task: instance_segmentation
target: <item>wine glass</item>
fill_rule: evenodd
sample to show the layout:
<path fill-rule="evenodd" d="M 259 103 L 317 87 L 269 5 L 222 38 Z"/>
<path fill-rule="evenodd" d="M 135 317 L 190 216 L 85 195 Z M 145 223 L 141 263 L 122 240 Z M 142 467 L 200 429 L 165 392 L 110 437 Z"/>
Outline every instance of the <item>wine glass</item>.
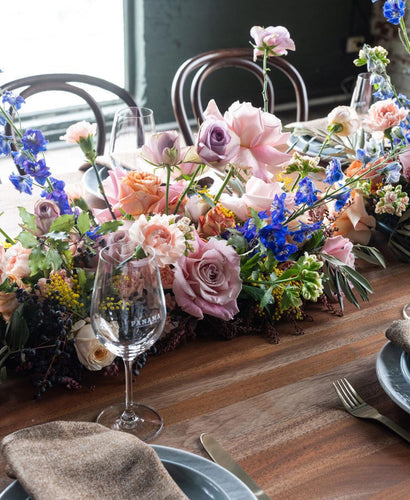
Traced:
<path fill-rule="evenodd" d="M 151 135 L 155 133 L 155 125 L 153 112 L 151 109 L 140 107 L 128 107 L 120 109 L 116 112 L 114 117 L 110 139 L 109 151 L 111 162 L 114 167 L 121 167 L 127 170 L 140 170 L 139 166 L 143 161 L 140 156 L 139 151 Z"/>
<path fill-rule="evenodd" d="M 104 409 L 97 418 L 97 422 L 110 428 L 130 432 L 146 442 L 158 435 L 163 425 L 162 419 L 158 412 L 149 406 L 133 402 L 132 381 L 132 367 L 134 359 L 153 345 L 162 332 L 166 316 L 165 300 L 158 267 L 153 248 L 143 251 L 145 257 L 138 259 L 135 244 L 120 244 L 116 243 L 103 248 L 100 252 L 91 302 L 91 324 L 98 339 L 110 351 L 123 359 L 125 367 L 125 403 L 117 404 Z"/>
<path fill-rule="evenodd" d="M 356 111 L 360 118 L 363 118 L 367 113 L 373 101 L 373 91 L 371 81 L 371 73 L 365 72 L 367 73 L 361 73 L 358 75 L 352 95 L 350 106 L 352 108 Z"/>

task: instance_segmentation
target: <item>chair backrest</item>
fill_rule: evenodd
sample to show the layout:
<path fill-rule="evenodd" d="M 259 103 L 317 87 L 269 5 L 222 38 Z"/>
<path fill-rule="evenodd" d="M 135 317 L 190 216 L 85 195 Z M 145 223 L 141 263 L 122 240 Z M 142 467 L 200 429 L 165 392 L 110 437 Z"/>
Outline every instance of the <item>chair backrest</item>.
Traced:
<path fill-rule="evenodd" d="M 174 114 L 187 145 L 192 145 L 194 141 L 194 136 L 188 119 L 184 102 L 184 88 L 187 78 L 192 72 L 196 71 L 193 77 L 190 90 L 190 99 L 194 117 L 198 123 L 202 123 L 204 119 L 201 97 L 202 86 L 205 79 L 216 70 L 227 67 L 237 67 L 242 68 L 254 74 L 263 85 L 263 69 L 259 64 L 253 61 L 253 48 L 232 48 L 230 49 L 220 49 L 199 54 L 185 61 L 178 69 L 173 80 L 171 92 L 171 97 Z M 267 60 L 270 67 L 277 68 L 287 76 L 291 82 L 295 91 L 297 108 L 296 121 L 306 121 L 308 116 L 308 101 L 306 89 L 303 79 L 295 67 L 281 57 L 272 57 Z M 269 75 L 267 92 L 270 113 L 274 111 L 274 90 L 272 81 Z"/>
<path fill-rule="evenodd" d="M 71 93 L 77 95 L 86 102 L 93 112 L 97 126 L 97 144 L 96 148 L 99 156 L 104 154 L 106 135 L 106 120 L 99 104 L 92 95 L 78 84 L 85 84 L 103 89 L 110 92 L 119 98 L 127 105 L 131 107 L 137 106 L 136 102 L 129 92 L 117 85 L 100 78 L 87 75 L 79 74 L 62 73 L 60 74 L 43 74 L 30 76 L 11 81 L 1 86 L 2 89 L 12 91 L 24 89 L 18 92 L 24 99 L 38 93 L 48 91 L 62 91 Z M 7 136 L 11 134 L 10 126 L 6 124 L 5 132 Z"/>

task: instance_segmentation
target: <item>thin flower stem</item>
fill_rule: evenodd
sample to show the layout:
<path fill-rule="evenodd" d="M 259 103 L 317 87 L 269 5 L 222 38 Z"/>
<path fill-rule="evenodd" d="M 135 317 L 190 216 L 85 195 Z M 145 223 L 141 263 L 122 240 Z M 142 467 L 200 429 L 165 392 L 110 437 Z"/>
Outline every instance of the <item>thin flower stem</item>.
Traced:
<path fill-rule="evenodd" d="M 228 164 L 230 165 L 230 169 L 227 175 L 226 176 L 224 181 L 214 199 L 214 203 L 216 204 L 219 200 L 219 199 L 228 183 L 234 172 L 234 167 L 232 164 Z"/>
<path fill-rule="evenodd" d="M 166 165 L 167 175 L 166 183 L 165 200 L 165 214 L 168 215 L 169 209 L 168 205 L 169 203 L 169 191 L 171 175 L 171 169 L 170 165 Z"/>
<path fill-rule="evenodd" d="M 197 175 L 202 168 L 203 168 L 203 164 L 199 164 L 191 178 L 188 184 L 180 196 L 174 211 L 174 214 L 176 214 L 184 198 L 187 194 L 191 188 Z"/>
<path fill-rule="evenodd" d="M 401 41 L 405 48 L 408 53 L 410 54 L 410 42 L 407 33 L 406 25 L 405 24 L 404 17 L 405 16 L 401 17 L 399 23 L 401 32 L 399 32 L 401 36 L 400 37 Z"/>
<path fill-rule="evenodd" d="M 267 87 L 268 82 L 267 75 L 267 71 L 268 73 L 269 69 L 267 66 L 267 61 L 269 48 L 265 48 L 263 58 L 263 89 L 262 93 L 264 108 L 264 112 L 268 112 L 268 106 Z"/>
<path fill-rule="evenodd" d="M 99 172 L 94 160 L 91 163 L 93 168 L 96 175 L 99 190 L 102 196 L 111 215 L 113 220 L 117 220 L 111 206 L 106 196 Z"/>
<path fill-rule="evenodd" d="M 7 242 L 11 244 L 14 244 L 15 242 L 4 230 L 0 228 L 0 233 L 5 237 Z"/>

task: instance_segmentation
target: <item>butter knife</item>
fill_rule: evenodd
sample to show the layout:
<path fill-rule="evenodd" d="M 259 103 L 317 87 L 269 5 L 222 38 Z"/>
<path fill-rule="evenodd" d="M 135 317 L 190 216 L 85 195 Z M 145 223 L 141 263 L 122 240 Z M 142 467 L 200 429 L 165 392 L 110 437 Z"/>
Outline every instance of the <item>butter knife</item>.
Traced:
<path fill-rule="evenodd" d="M 200 440 L 204 448 L 213 461 L 225 468 L 236 476 L 251 490 L 258 500 L 271 500 L 270 498 L 260 487 L 235 461 L 231 455 L 211 436 L 203 432 L 200 436 Z"/>

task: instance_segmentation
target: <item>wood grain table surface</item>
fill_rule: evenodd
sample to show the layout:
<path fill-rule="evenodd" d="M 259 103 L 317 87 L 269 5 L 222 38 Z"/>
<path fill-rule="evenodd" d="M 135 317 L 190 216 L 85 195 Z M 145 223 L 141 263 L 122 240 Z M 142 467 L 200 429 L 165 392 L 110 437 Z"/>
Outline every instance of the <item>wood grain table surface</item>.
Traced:
<path fill-rule="evenodd" d="M 272 344 L 262 336 L 243 336 L 229 341 L 213 339 L 195 339 L 168 353 L 152 357 L 135 380 L 135 399 L 157 408 L 164 418 L 164 429 L 153 443 L 178 448 L 206 457 L 198 437 L 204 431 L 216 437 L 262 488 L 274 499 L 381 499 L 410 498 L 410 445 L 379 423 L 354 418 L 344 411 L 332 387 L 332 381 L 346 376 L 368 403 L 410 431 L 410 416 L 393 402 L 380 386 L 376 373 L 376 357 L 387 341 L 384 332 L 393 320 L 400 319 L 403 303 L 410 301 L 410 266 L 391 259 L 387 270 L 362 263 L 359 268 L 371 282 L 374 292 L 369 303 L 361 303 L 359 310 L 348 304 L 343 318 L 322 310 L 321 305 L 315 304 L 308 310 L 314 320 L 304 322 L 304 335 L 296 335 L 290 325 L 279 325 L 280 343 Z M 119 376 L 105 377 L 97 372 L 85 374 L 82 389 L 70 392 L 60 388 L 48 390 L 38 401 L 32 398 L 34 390 L 27 380 L 12 377 L 0 386 L 0 439 L 19 428 L 56 420 L 78 420 L 93 421 L 101 409 L 124 398 L 124 378 L 122 370 Z M 0 186 L 0 212 L 16 206 L 22 198 L 4 184 Z M 0 492 L 12 481 L 5 473 L 5 462 L 0 458 Z M 0 217 L 0 227 L 16 225 L 16 219 Z M 77 182 L 80 177 L 78 171 L 66 176 L 69 180 Z"/>

